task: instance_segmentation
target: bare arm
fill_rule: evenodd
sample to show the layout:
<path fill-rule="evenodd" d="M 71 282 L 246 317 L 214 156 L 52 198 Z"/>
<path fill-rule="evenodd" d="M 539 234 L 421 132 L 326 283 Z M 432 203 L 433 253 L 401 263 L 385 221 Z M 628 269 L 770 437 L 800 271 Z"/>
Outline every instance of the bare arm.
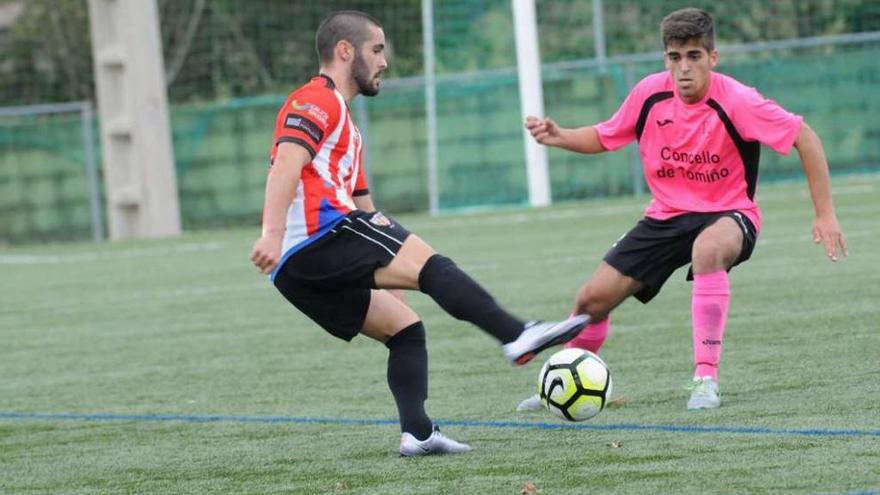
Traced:
<path fill-rule="evenodd" d="M 602 146 L 597 133 L 594 127 L 588 126 L 572 129 L 559 127 L 551 118 L 540 119 L 533 116 L 528 116 L 525 122 L 525 126 L 538 143 L 577 152 L 590 154 L 604 152 L 605 150 Z"/>
<path fill-rule="evenodd" d="M 817 134 L 804 122 L 795 143 L 807 181 L 816 216 L 812 231 L 813 241 L 818 244 L 822 244 L 830 261 L 837 261 L 838 253 L 848 257 L 848 252 L 845 240 L 837 220 L 831 193 L 830 176 L 827 162 L 821 141 Z"/>
<path fill-rule="evenodd" d="M 310 162 L 311 158 L 305 147 L 295 143 L 280 143 L 273 165 L 268 172 L 263 212 L 262 231 L 261 236 L 254 245 L 251 256 L 251 260 L 261 273 L 268 274 L 272 272 L 280 261 L 283 237 L 285 232 L 287 211 L 294 197 L 303 167 Z"/>
<path fill-rule="evenodd" d="M 376 211 L 376 209 L 370 195 L 366 194 L 361 196 L 355 196 L 352 198 L 354 202 L 356 207 L 361 210 L 368 212 Z"/>

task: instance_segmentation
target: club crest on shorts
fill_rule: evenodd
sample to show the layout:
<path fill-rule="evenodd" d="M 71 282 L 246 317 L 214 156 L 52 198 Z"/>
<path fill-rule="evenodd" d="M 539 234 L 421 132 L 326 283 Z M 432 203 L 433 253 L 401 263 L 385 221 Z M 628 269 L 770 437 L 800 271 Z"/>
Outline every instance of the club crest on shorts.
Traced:
<path fill-rule="evenodd" d="M 369 220 L 369 222 L 375 225 L 384 227 L 388 227 L 392 225 L 392 222 L 380 212 L 376 211 Z"/>

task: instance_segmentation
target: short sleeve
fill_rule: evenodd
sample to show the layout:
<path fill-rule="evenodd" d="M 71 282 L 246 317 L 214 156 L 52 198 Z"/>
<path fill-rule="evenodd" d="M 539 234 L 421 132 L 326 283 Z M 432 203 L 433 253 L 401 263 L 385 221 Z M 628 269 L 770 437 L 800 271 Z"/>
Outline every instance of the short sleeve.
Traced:
<path fill-rule="evenodd" d="M 279 113 L 275 145 L 285 142 L 294 142 L 306 148 L 313 159 L 316 156 L 324 142 L 333 131 L 340 117 L 339 104 L 332 92 L 324 92 L 308 91 L 295 94 L 284 106 Z"/>
<path fill-rule="evenodd" d="M 642 84 L 638 84 L 632 89 L 622 104 L 611 118 L 595 126 L 600 142 L 605 150 L 612 151 L 622 148 L 636 139 L 636 128 L 643 101 L 644 103 Z"/>
<path fill-rule="evenodd" d="M 757 141 L 771 148 L 779 154 L 788 154 L 796 141 L 803 121 L 803 117 L 789 112 L 774 101 L 763 97 L 758 91 L 750 87 L 743 87 L 738 96 L 732 117 L 733 123 L 745 140 L 750 141 Z"/>

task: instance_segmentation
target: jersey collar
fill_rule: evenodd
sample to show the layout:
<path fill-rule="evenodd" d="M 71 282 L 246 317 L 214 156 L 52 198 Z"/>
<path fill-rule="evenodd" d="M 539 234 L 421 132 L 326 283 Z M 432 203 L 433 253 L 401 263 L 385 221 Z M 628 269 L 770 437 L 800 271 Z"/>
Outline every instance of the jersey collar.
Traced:
<path fill-rule="evenodd" d="M 317 76 L 324 79 L 327 87 L 331 89 L 336 89 L 336 86 L 333 80 L 328 76 L 325 74 L 321 73 Z"/>

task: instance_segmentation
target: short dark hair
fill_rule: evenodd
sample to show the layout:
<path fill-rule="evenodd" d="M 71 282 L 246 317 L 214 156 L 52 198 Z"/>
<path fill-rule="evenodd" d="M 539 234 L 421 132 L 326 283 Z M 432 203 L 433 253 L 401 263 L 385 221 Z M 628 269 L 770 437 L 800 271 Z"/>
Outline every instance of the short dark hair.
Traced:
<path fill-rule="evenodd" d="M 661 32 L 664 50 L 672 42 L 679 44 L 687 43 L 692 40 L 698 40 L 709 53 L 715 49 L 714 36 L 714 23 L 711 15 L 701 9 L 693 8 L 684 8 L 668 14 L 661 22 Z"/>
<path fill-rule="evenodd" d="M 379 22 L 371 16 L 363 12 L 351 10 L 331 12 L 322 20 L 317 31 L 315 41 L 317 54 L 320 62 L 327 63 L 333 60 L 333 51 L 338 42 L 342 40 L 349 41 L 358 51 L 369 35 L 367 26 L 372 25 L 381 29 Z"/>

